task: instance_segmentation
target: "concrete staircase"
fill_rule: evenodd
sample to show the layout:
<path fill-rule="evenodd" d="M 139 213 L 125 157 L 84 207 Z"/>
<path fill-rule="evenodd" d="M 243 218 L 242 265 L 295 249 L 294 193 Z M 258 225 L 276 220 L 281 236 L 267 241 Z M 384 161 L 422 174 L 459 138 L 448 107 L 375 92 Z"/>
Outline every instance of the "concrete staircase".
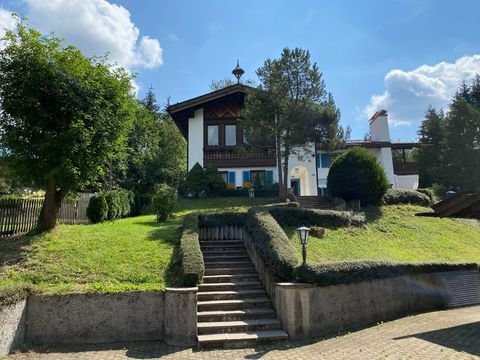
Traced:
<path fill-rule="evenodd" d="M 252 346 L 261 343 L 267 343 L 287 340 L 288 336 L 281 328 L 280 322 L 276 319 L 274 310 L 255 269 L 241 240 L 201 240 L 201 244 L 205 265 L 205 275 L 198 291 L 198 307 L 197 311 L 198 343 L 199 349 L 212 348 L 234 348 Z"/>
<path fill-rule="evenodd" d="M 299 203 L 302 208 L 328 209 L 330 209 L 334 208 L 334 206 L 332 202 L 326 198 L 321 196 L 298 196 L 297 198 Z"/>

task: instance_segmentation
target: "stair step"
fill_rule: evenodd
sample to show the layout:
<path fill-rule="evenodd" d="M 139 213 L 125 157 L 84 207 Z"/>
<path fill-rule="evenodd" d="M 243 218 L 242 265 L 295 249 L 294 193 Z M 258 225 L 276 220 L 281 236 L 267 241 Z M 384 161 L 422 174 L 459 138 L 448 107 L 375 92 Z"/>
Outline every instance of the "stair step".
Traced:
<path fill-rule="evenodd" d="M 199 292 L 206 291 L 226 291 L 240 289 L 244 288 L 253 289 L 263 289 L 262 283 L 258 280 L 256 281 L 247 281 L 214 283 L 204 283 L 198 286 Z"/>
<path fill-rule="evenodd" d="M 213 266 L 205 269 L 204 277 L 205 279 L 205 276 L 212 276 L 219 275 L 223 276 L 234 275 L 238 275 L 242 274 L 243 275 L 247 274 L 256 275 L 257 277 L 257 273 L 255 269 L 251 263 L 247 266 L 241 267 L 213 267 Z"/>
<path fill-rule="evenodd" d="M 199 301 L 216 300 L 232 300 L 244 298 L 259 297 L 263 297 L 267 295 L 264 289 L 254 289 L 242 290 L 244 289 L 236 291 L 206 291 L 197 293 L 197 298 Z"/>
<path fill-rule="evenodd" d="M 245 347 L 261 343 L 266 343 L 284 341 L 288 339 L 287 333 L 281 330 L 268 330 L 266 331 L 243 332 L 235 333 L 209 334 L 210 335 L 198 335 L 198 341 L 199 349 L 212 348 L 232 348 Z"/>
<path fill-rule="evenodd" d="M 253 265 L 251 261 L 208 261 L 204 259 L 205 267 L 208 268 L 244 268 L 253 267 Z"/>
<path fill-rule="evenodd" d="M 252 319 L 274 317 L 275 314 L 273 308 L 247 308 L 239 310 L 215 311 L 205 311 L 197 312 L 197 317 L 199 322 L 206 322 L 229 321 L 235 321 L 247 319 Z"/>
<path fill-rule="evenodd" d="M 250 260 L 249 256 L 245 253 L 246 254 L 230 255 L 216 255 L 208 256 L 204 254 L 203 258 L 205 263 L 209 263 L 214 262 L 214 263 L 221 262 L 245 262 Z"/>
<path fill-rule="evenodd" d="M 220 310 L 236 310 L 255 307 L 262 307 L 262 308 L 271 306 L 270 300 L 266 297 L 257 297 L 253 298 L 248 298 L 229 300 L 213 300 L 197 301 L 197 308 L 199 312 L 205 311 Z"/>
<path fill-rule="evenodd" d="M 203 278 L 203 285 L 221 283 L 235 283 L 235 284 L 243 282 L 255 282 L 259 280 L 258 274 L 254 273 L 248 273 L 244 274 L 233 274 L 227 275 L 229 274 L 219 275 L 205 275 Z"/>
<path fill-rule="evenodd" d="M 214 250 L 209 249 L 209 250 L 202 249 L 202 252 L 204 256 L 236 256 L 240 255 L 244 256 L 248 256 L 248 254 L 244 247 L 243 249 L 239 250 L 224 250 L 222 249 L 218 250 L 214 249 Z"/>
<path fill-rule="evenodd" d="M 262 318 L 260 319 L 251 319 L 236 321 L 205 322 L 199 322 L 197 325 L 199 335 L 207 334 L 230 333 L 246 332 L 250 331 L 269 330 L 280 330 L 280 321 L 274 318 Z"/>
<path fill-rule="evenodd" d="M 243 240 L 201 240 L 200 243 L 201 246 L 207 245 L 208 246 L 220 245 L 223 246 L 230 246 L 232 245 L 241 246 L 239 245 L 244 246 L 244 244 Z"/>
<path fill-rule="evenodd" d="M 221 244 L 217 245 L 205 244 L 201 244 L 201 247 L 202 251 L 212 251 L 216 250 L 221 251 L 219 250 L 232 251 L 240 251 L 245 250 L 245 247 L 243 243 L 242 244 L 234 245 L 229 245 Z"/>

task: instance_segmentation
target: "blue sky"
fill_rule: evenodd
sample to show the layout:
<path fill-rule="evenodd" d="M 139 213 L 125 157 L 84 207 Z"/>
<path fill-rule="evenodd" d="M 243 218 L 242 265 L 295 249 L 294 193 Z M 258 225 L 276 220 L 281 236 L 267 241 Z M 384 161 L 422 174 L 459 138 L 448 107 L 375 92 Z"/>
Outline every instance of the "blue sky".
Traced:
<path fill-rule="evenodd" d="M 352 139 L 362 139 L 367 130 L 368 118 L 374 111 L 384 108 L 390 113 L 392 139 L 415 140 L 418 126 L 428 106 L 445 107 L 459 84 L 480 72 L 480 40 L 478 27 L 479 1 L 414 0 L 316 1 L 249 0 L 239 1 L 213 0 L 207 1 L 107 0 L 0 0 L 0 28 L 11 27 L 8 11 L 15 11 L 29 18 L 31 25 L 46 33 L 53 31 L 91 56 L 109 52 L 113 60 L 137 74 L 136 82 L 140 98 L 151 85 L 160 103 L 181 101 L 208 92 L 210 81 L 229 78 L 238 58 L 246 72 L 244 77 L 256 80 L 255 71 L 268 58 L 277 58 L 284 47 L 301 47 L 310 51 L 312 59 L 323 73 L 327 88 L 332 93 L 342 113 L 342 124 L 353 127 Z"/>

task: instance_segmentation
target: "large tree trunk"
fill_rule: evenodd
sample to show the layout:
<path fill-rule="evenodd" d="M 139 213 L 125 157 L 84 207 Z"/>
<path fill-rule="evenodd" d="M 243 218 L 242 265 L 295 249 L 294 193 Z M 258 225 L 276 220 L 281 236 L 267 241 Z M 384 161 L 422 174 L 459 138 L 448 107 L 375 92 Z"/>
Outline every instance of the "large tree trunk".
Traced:
<path fill-rule="evenodd" d="M 47 179 L 47 187 L 45 195 L 45 199 L 40 214 L 38 227 L 40 231 L 47 231 L 53 229 L 56 225 L 58 213 L 63 199 L 66 193 L 63 191 L 57 189 L 54 179 Z"/>
<path fill-rule="evenodd" d="M 284 181 L 283 173 L 282 168 L 282 158 L 281 154 L 280 147 L 279 145 L 276 146 L 277 158 L 277 168 L 278 172 L 279 190 L 279 198 L 281 202 L 285 202 L 287 198 L 287 189 L 286 184 Z"/>

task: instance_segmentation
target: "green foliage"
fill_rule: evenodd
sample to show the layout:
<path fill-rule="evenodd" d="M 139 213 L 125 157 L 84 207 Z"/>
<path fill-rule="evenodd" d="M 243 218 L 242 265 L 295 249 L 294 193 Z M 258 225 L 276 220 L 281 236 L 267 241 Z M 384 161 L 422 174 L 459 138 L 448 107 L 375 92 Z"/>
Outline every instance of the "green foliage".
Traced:
<path fill-rule="evenodd" d="M 213 166 L 208 166 L 205 170 L 206 190 L 207 194 L 212 195 L 218 194 L 219 193 L 224 190 L 225 190 L 226 186 L 225 182 L 220 174 L 219 175 L 218 169 Z"/>
<path fill-rule="evenodd" d="M 433 183 L 432 186 L 432 190 L 437 197 L 441 199 L 443 199 L 444 198 L 447 191 L 448 191 L 448 187 L 442 184 L 437 183 Z"/>
<path fill-rule="evenodd" d="M 204 170 L 200 164 L 196 163 L 188 173 L 186 178 L 185 185 L 185 191 L 195 197 L 201 196 L 205 191 L 207 183 L 207 179 L 206 179 Z"/>
<path fill-rule="evenodd" d="M 201 250 L 198 235 L 198 219 L 197 214 L 190 214 L 184 217 L 183 230 L 180 242 L 180 253 L 182 261 L 182 270 L 183 286 L 197 286 L 197 284 L 201 283 L 205 270 L 202 251 Z"/>
<path fill-rule="evenodd" d="M 432 201 L 428 196 L 420 192 L 412 190 L 407 190 L 389 189 L 386 193 L 383 198 L 384 203 L 388 205 L 405 204 L 409 204 L 423 206 L 428 206 L 432 205 Z"/>
<path fill-rule="evenodd" d="M 166 184 L 160 184 L 157 188 L 156 192 L 152 198 L 152 207 L 156 214 L 158 222 L 163 222 L 167 220 L 169 216 L 172 212 L 175 206 L 177 199 L 177 193 L 176 189 Z"/>
<path fill-rule="evenodd" d="M 309 148 L 297 145 L 313 141 L 326 146 L 333 146 L 343 132 L 339 125 L 340 113 L 334 102 L 332 95 L 325 90 L 325 85 L 316 63 L 311 63 L 309 52 L 298 48 L 292 49 L 285 48 L 278 59 L 267 59 L 262 66 L 256 72 L 260 82 L 260 86 L 249 90 L 246 97 L 242 123 L 250 146 L 276 146 L 277 156 L 277 163 L 284 163 L 284 170 L 279 166 L 279 194 L 282 201 L 286 196 L 286 190 L 288 177 L 287 173 L 289 156 L 294 153 L 309 153 Z"/>
<path fill-rule="evenodd" d="M 364 225 L 366 221 L 365 217 L 349 212 L 343 211 L 325 210 L 309 209 L 290 207 L 274 207 L 269 210 L 271 214 L 282 227 L 288 227 L 293 226 L 297 227 L 302 225 L 309 226 L 320 226 L 328 228 L 334 228 L 354 226 L 360 226 Z"/>
<path fill-rule="evenodd" d="M 356 200 L 360 200 L 362 205 L 379 204 L 388 187 L 388 180 L 382 167 L 373 154 L 362 148 L 357 147 L 349 150 L 335 159 L 329 171 L 327 181 L 329 194 L 333 197 L 338 197 L 347 201 Z"/>
<path fill-rule="evenodd" d="M 254 239 L 254 243 L 260 255 L 267 266 L 271 269 L 273 273 L 284 279 L 292 279 L 297 262 L 293 247 L 285 233 L 267 209 L 257 208 L 253 208 L 248 211 L 246 224 L 249 232 Z"/>
<path fill-rule="evenodd" d="M 58 38 L 51 36 L 46 37 L 18 21 L 16 31 L 6 31 L 5 45 L 0 51 L 0 113 L 1 127 L 0 146 L 6 153 L 10 169 L 25 182 L 47 189 L 40 225 L 45 230 L 55 226 L 55 215 L 64 196 L 70 191 L 93 185 L 111 163 L 125 156 L 125 141 L 128 130 L 133 122 L 135 103 L 131 83 L 131 76 L 123 69 L 106 64 L 103 58 L 87 58 L 75 46 L 67 46 Z"/>
<path fill-rule="evenodd" d="M 309 264 L 298 267 L 296 272 L 297 278 L 300 282 L 313 283 L 322 286 L 357 283 L 357 282 L 388 278 L 413 274 L 466 270 L 478 270 L 478 264 L 474 263 L 397 263 L 377 261 L 358 261 L 354 262 L 345 262 L 318 264 Z"/>
<path fill-rule="evenodd" d="M 92 223 L 98 223 L 104 221 L 108 218 L 108 205 L 104 194 L 100 193 L 91 197 L 87 209 L 87 216 Z"/>
<path fill-rule="evenodd" d="M 416 190 L 416 191 L 421 193 L 425 195 L 430 199 L 430 203 L 433 204 L 437 201 L 437 198 L 433 189 L 427 188 L 420 188 Z"/>
<path fill-rule="evenodd" d="M 107 203 L 107 219 L 109 220 L 113 220 L 117 218 L 121 217 L 121 206 L 120 199 L 118 195 L 117 191 L 113 190 L 114 191 L 109 191 L 105 193 L 105 199 Z"/>

